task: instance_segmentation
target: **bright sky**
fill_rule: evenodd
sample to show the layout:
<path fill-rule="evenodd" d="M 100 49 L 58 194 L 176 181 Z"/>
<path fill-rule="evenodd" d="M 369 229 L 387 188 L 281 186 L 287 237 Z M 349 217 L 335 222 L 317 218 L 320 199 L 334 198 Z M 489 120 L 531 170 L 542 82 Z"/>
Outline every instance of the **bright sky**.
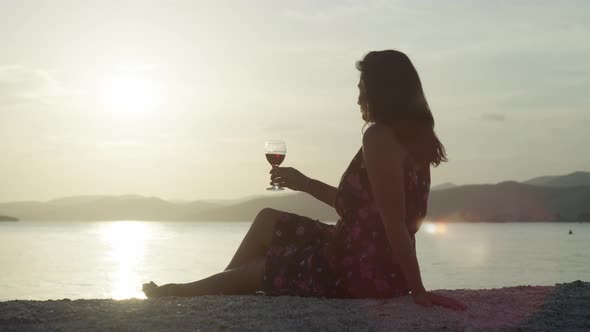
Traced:
<path fill-rule="evenodd" d="M 0 201 L 41 200 L 80 194 L 140 194 L 172 199 L 220 199 L 265 194 L 269 167 L 262 150 L 266 139 L 285 139 L 288 151 L 284 165 L 296 167 L 308 175 L 335 185 L 361 143 L 362 120 L 356 103 L 358 74 L 353 65 L 368 51 L 393 48 L 406 52 L 416 65 L 435 118 L 438 135 L 447 148 L 450 161 L 433 170 L 433 183 L 493 183 L 590 169 L 588 148 L 590 115 L 590 1 L 231 1 L 48 1 L 0 0 Z"/>

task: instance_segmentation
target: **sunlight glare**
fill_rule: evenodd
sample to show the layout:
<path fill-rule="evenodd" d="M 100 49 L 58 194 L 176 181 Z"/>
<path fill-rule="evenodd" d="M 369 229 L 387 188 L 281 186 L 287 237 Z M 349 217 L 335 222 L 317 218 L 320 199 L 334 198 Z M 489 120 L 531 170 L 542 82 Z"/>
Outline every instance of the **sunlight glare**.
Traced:
<path fill-rule="evenodd" d="M 138 74 L 127 73 L 125 74 L 115 75 L 104 79 L 100 87 L 100 98 L 106 109 L 115 112 L 144 112 L 152 110 L 158 107 L 162 103 L 161 88 L 156 81 L 143 77 Z"/>
<path fill-rule="evenodd" d="M 436 235 L 437 234 L 442 234 L 446 233 L 447 229 L 447 228 L 446 224 L 442 223 L 424 223 L 423 226 L 426 232 L 430 234 Z"/>
<path fill-rule="evenodd" d="M 118 221 L 116 222 L 105 223 L 100 232 L 102 240 L 108 243 L 111 249 L 107 254 L 110 262 L 117 266 L 116 271 L 109 276 L 110 287 L 110 291 L 109 295 L 114 299 L 141 298 L 146 298 L 141 289 L 142 281 L 137 271 L 143 263 L 143 258 L 146 240 L 151 238 L 153 231 L 149 223 L 137 221 Z"/>

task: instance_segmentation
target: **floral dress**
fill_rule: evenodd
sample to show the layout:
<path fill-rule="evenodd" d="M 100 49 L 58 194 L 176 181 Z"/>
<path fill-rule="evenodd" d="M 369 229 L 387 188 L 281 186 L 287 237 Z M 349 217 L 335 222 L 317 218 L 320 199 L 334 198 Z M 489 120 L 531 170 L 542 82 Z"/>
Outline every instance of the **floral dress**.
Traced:
<path fill-rule="evenodd" d="M 355 156 L 342 176 L 338 189 L 335 206 L 340 219 L 335 225 L 324 224 L 318 220 L 285 212 L 275 226 L 272 241 L 266 255 L 265 271 L 262 282 L 265 295 L 285 295 L 350 298 L 378 298 L 398 296 L 409 293 L 400 265 L 394 263 L 392 251 L 380 216 L 373 197 L 361 149 Z M 428 164 L 418 166 L 409 155 L 404 162 L 404 170 L 406 226 L 415 247 L 415 236 L 426 213 L 430 184 L 430 169 Z"/>

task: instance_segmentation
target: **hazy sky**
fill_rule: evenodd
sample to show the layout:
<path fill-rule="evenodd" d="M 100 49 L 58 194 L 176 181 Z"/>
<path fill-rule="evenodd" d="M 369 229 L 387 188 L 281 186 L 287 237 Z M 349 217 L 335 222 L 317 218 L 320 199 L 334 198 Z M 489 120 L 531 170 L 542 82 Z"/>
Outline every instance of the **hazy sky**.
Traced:
<path fill-rule="evenodd" d="M 269 166 L 262 153 L 265 139 L 285 139 L 288 151 L 284 165 L 296 167 L 308 175 L 335 185 L 361 143 L 362 120 L 356 103 L 358 74 L 353 65 L 368 51 L 393 48 L 407 52 L 416 65 L 435 118 L 437 133 L 447 149 L 450 162 L 432 170 L 433 183 L 491 183 L 590 169 L 590 156 L 588 152 L 590 115 L 590 1 L 202 1 L 48 1 L 0 0 L 0 201 L 41 200 L 80 194 L 141 194 L 173 199 L 231 198 L 266 193 Z"/>

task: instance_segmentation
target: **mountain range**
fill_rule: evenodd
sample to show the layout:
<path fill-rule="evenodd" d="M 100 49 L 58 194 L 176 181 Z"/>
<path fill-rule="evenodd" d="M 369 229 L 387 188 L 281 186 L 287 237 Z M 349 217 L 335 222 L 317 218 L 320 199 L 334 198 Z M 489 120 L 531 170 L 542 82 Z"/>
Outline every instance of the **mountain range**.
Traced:
<path fill-rule="evenodd" d="M 243 221 L 252 220 L 260 209 L 268 207 L 299 214 L 326 221 L 336 221 L 338 217 L 334 209 L 306 194 L 298 193 L 259 196 L 232 201 L 211 201 L 173 202 L 154 197 L 148 197 L 136 195 L 112 196 L 77 196 L 60 198 L 45 202 L 31 201 L 0 203 L 0 214 L 14 217 L 27 221 L 78 221 L 125 220 L 196 221 Z M 507 181 L 495 184 L 471 185 L 456 185 L 449 183 L 431 187 L 427 219 L 435 221 L 507 222 L 512 221 L 590 221 L 590 172 L 577 172 L 566 175 L 537 177 L 523 182 Z"/>
<path fill-rule="evenodd" d="M 547 176 L 537 177 L 524 182 L 524 183 L 532 185 L 554 187 L 562 187 L 585 186 L 590 186 L 590 172 L 584 172 L 578 171 L 566 175 L 556 176 Z"/>

